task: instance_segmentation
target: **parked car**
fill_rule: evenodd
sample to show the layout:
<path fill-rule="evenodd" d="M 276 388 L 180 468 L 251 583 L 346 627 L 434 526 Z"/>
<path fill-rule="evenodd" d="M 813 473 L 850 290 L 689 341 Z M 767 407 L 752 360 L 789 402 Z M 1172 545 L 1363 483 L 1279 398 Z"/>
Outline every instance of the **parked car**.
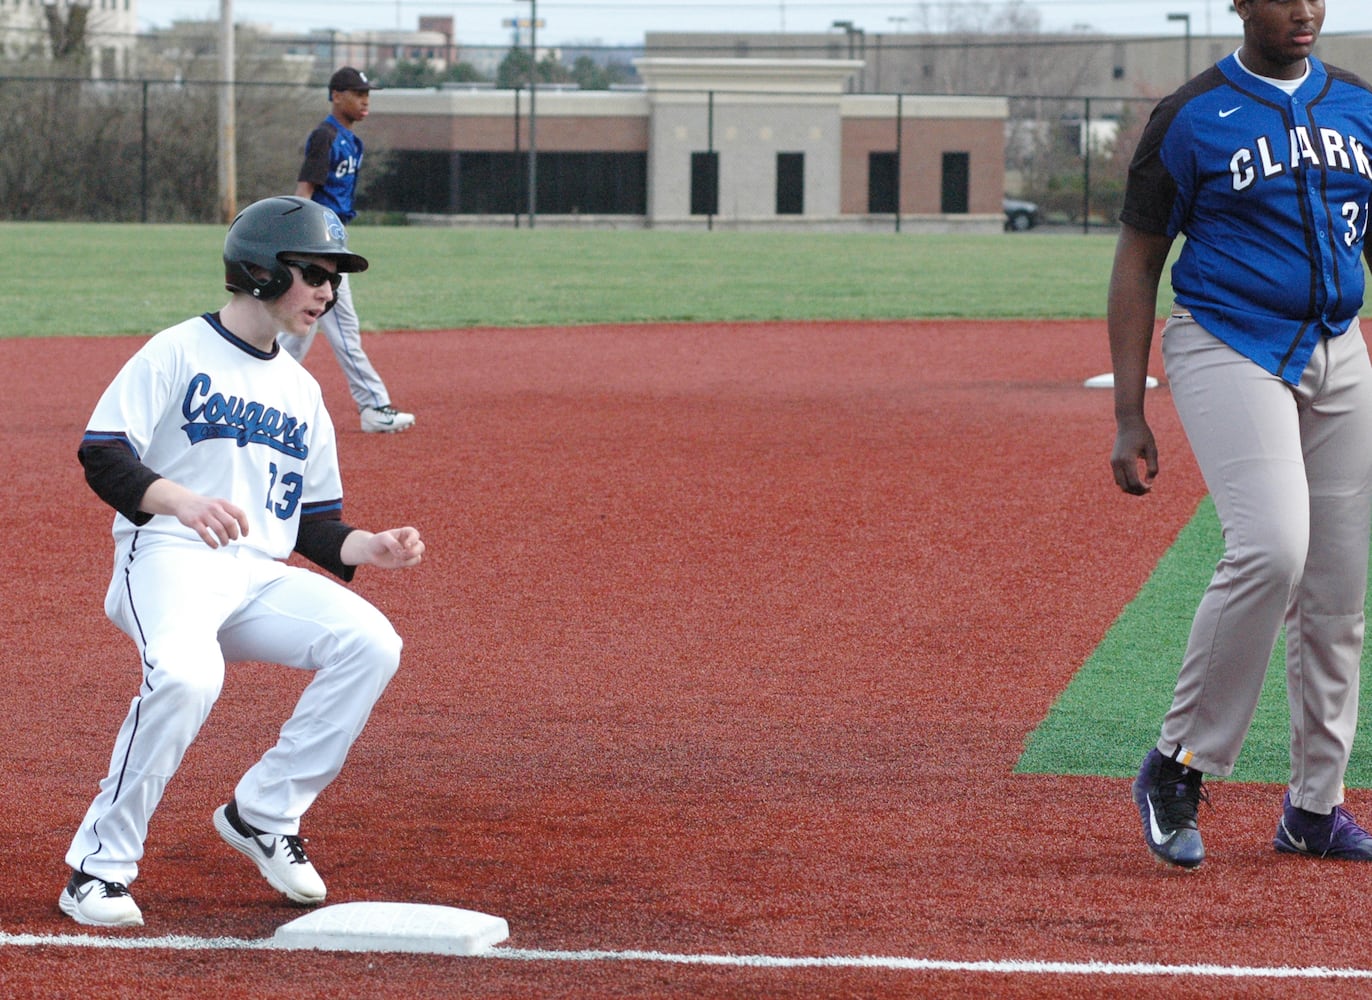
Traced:
<path fill-rule="evenodd" d="M 1005 215 L 1004 228 L 1008 231 L 1022 232 L 1031 229 L 1039 223 L 1039 208 L 1036 203 L 1005 197 L 1003 201 L 1003 211 Z"/>

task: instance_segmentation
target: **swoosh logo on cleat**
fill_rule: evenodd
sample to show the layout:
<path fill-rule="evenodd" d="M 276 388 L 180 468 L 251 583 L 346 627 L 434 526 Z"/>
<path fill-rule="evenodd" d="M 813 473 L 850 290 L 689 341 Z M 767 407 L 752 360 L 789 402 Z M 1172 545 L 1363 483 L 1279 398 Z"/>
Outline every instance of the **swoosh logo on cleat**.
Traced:
<path fill-rule="evenodd" d="M 262 840 L 254 836 L 254 841 L 262 852 L 265 857 L 269 859 L 274 858 L 276 851 L 276 839 L 274 836 L 266 846 Z"/>
<path fill-rule="evenodd" d="M 1287 826 L 1283 817 L 1281 821 L 1282 828 L 1288 840 L 1295 849 L 1303 853 L 1308 853 L 1308 849 L 1306 841 L 1302 838 L 1298 838 L 1293 835 Z"/>
<path fill-rule="evenodd" d="M 94 890 L 97 884 L 97 880 L 91 880 L 76 888 L 73 893 L 75 899 L 78 904 L 82 903 Z"/>
<path fill-rule="evenodd" d="M 1164 835 L 1156 820 L 1154 809 L 1151 797 L 1147 798 L 1151 836 L 1154 843 L 1159 846 L 1163 846 L 1170 842 L 1176 834 L 1176 829 Z"/>

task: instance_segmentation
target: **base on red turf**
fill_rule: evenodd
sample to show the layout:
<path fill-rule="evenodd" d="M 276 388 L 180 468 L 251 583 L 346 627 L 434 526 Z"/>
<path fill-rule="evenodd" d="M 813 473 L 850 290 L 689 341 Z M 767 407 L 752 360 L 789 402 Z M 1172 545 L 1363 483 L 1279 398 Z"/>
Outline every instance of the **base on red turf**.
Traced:
<path fill-rule="evenodd" d="M 1113 388 L 1114 384 L 1113 372 L 1108 372 L 1085 379 L 1084 386 L 1088 388 Z M 1159 382 L 1155 376 L 1146 376 L 1145 384 L 1147 389 L 1158 388 Z"/>
<path fill-rule="evenodd" d="M 387 902 L 352 902 L 325 906 L 280 927 L 273 936 L 274 943 L 281 948 L 361 952 L 404 952 L 475 956 L 509 937 L 508 924 L 504 919 L 473 911 L 444 906 Z"/>

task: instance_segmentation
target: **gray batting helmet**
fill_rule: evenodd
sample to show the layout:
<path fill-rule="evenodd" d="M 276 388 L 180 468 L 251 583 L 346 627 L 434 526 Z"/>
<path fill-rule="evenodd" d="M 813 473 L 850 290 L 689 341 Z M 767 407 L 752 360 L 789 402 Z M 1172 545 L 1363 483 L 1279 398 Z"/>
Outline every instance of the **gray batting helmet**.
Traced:
<path fill-rule="evenodd" d="M 280 261 L 283 254 L 317 255 L 334 258 L 339 272 L 359 272 L 367 269 L 368 261 L 346 247 L 346 230 L 336 214 L 325 206 L 297 196 L 277 196 L 257 201 L 241 211 L 231 224 L 225 239 L 224 254 L 226 289 L 246 292 L 263 301 L 274 300 L 289 288 L 293 280 L 291 270 Z M 266 278 L 255 277 L 252 265 L 269 272 Z"/>

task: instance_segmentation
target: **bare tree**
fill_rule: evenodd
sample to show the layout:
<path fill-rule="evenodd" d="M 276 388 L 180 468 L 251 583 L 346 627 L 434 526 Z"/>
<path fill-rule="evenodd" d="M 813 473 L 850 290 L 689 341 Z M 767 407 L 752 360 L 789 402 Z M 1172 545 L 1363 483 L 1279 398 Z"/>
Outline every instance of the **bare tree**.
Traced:
<path fill-rule="evenodd" d="M 916 5 L 920 32 L 896 35 L 886 40 L 884 79 L 894 76 L 897 88 L 905 92 L 974 95 L 1075 94 L 1092 74 L 1099 47 L 1084 40 L 1043 35 L 1039 11 L 1020 0 L 994 4 L 981 2 L 965 3 L 946 1 Z"/>
<path fill-rule="evenodd" d="M 0 117 L 0 219 L 204 222 L 217 219 L 217 85 L 212 54 L 182 38 L 160 65 L 169 80 L 92 80 L 69 61 L 55 61 L 46 53 L 23 62 L 17 79 L 0 79 L 0 98 L 6 110 Z M 301 83 L 257 83 L 290 78 L 284 57 L 246 33 L 238 49 L 240 83 L 235 90 L 240 202 L 293 191 L 307 133 L 328 111 L 324 89 Z"/>
<path fill-rule="evenodd" d="M 73 4 L 63 7 L 55 3 L 46 3 L 43 8 L 53 60 L 61 62 L 88 62 L 87 27 L 90 10 L 89 5 Z"/>

